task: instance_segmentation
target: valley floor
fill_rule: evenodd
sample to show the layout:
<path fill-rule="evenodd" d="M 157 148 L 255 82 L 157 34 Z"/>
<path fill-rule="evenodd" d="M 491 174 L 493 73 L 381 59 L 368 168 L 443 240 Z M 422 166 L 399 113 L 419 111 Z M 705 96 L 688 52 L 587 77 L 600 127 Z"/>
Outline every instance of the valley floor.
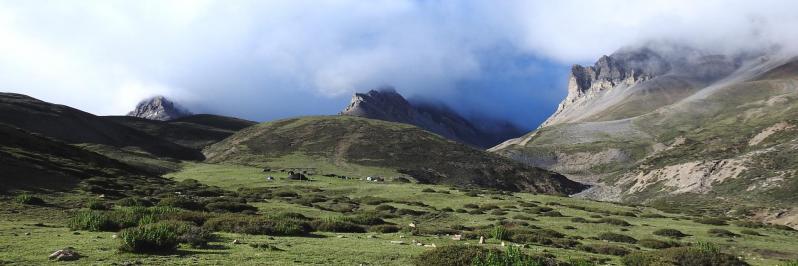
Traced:
<path fill-rule="evenodd" d="M 478 245 L 478 239 L 453 240 L 446 232 L 461 226 L 472 227 L 492 225 L 502 220 L 523 223 L 560 232 L 584 245 L 613 245 L 632 251 L 649 249 L 631 243 L 611 243 L 595 238 L 600 234 L 609 232 L 626 235 L 638 240 L 644 239 L 675 240 L 684 243 L 713 242 L 726 252 L 744 257 L 752 265 L 779 265 L 798 258 L 798 232 L 771 228 L 746 228 L 733 225 L 711 225 L 698 223 L 690 216 L 665 213 L 648 207 L 630 206 L 572 198 L 522 193 L 490 193 L 483 191 L 477 195 L 443 186 L 370 181 L 311 175 L 311 181 L 288 180 L 283 172 L 264 172 L 259 168 L 229 165 L 185 163 L 182 171 L 165 176 L 177 180 L 194 179 L 206 184 L 234 191 L 240 188 L 269 187 L 298 193 L 320 193 L 328 197 L 366 198 L 371 197 L 384 199 L 384 205 L 424 212 L 425 215 L 401 215 L 385 220 L 404 228 L 414 222 L 420 232 L 440 232 L 414 235 L 405 230 L 395 233 L 340 233 L 314 232 L 311 236 L 289 237 L 220 233 L 221 238 L 206 249 L 194 249 L 183 245 L 175 254 L 143 255 L 120 252 L 113 232 L 72 231 L 66 227 L 65 221 L 73 207 L 67 200 L 48 206 L 28 206 L 4 200 L 0 209 L 0 265 L 40 265 L 50 263 L 47 258 L 52 251 L 71 246 L 83 255 L 82 259 L 62 264 L 99 265 L 119 264 L 163 265 L 284 265 L 307 264 L 332 265 L 413 265 L 413 258 L 425 251 L 448 245 Z M 323 208 L 298 204 L 288 199 L 275 198 L 260 202 L 250 202 L 260 213 L 295 212 L 311 217 L 334 217 L 342 215 L 333 204 Z M 521 249 L 528 254 L 550 254 L 562 261 L 589 259 L 602 264 L 620 264 L 620 257 L 586 252 L 576 248 L 561 248 L 531 244 Z M 676 229 L 688 235 L 678 240 L 652 234 L 656 229 Z M 716 228 L 728 230 L 736 234 L 733 238 L 713 236 L 708 231 Z M 602 218 L 612 218 L 629 222 L 628 226 L 596 222 Z M 502 241 L 489 238 L 484 246 L 502 249 Z M 357 211 L 372 210 L 378 205 L 362 204 Z M 480 214 L 472 211 L 468 204 L 479 205 L 484 211 Z M 549 212 L 542 212 L 531 205 L 552 208 Z M 742 230 L 755 230 L 759 235 L 741 234 Z M 266 244 L 277 249 L 260 249 L 257 244 Z M 592 222 L 579 222 L 578 217 Z M 276 180 L 266 180 L 270 174 Z"/>

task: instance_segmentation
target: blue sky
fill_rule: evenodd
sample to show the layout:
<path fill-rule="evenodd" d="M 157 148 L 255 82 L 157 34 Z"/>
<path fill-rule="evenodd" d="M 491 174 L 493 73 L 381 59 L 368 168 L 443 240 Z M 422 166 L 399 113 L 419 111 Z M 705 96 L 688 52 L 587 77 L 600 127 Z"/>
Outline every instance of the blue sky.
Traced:
<path fill-rule="evenodd" d="M 721 53 L 733 53 L 777 46 L 792 50 L 798 41 L 792 32 L 798 25 L 794 10 L 798 10 L 798 1 L 674 0 L 629 1 L 611 0 L 589 1 L 551 1 L 517 0 L 496 1 L 368 0 L 301 0 L 279 1 L 231 0 L 114 0 L 108 1 L 0 0 L 0 88 L 71 106 L 101 115 L 124 114 L 142 98 L 158 94 L 173 98 L 195 111 L 230 115 L 260 121 L 300 115 L 335 114 L 345 106 L 352 93 L 390 84 L 406 96 L 444 102 L 467 115 L 498 116 L 532 129 L 553 111 L 566 92 L 567 72 L 571 64 L 587 64 L 622 47 L 663 39 Z"/>

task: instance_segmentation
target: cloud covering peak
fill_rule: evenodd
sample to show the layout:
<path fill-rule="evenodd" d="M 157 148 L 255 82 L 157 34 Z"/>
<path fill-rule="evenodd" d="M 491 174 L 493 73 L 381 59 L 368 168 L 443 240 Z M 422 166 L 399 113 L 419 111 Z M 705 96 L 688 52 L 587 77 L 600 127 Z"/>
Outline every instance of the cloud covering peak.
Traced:
<path fill-rule="evenodd" d="M 455 105 L 456 109 L 499 116 L 520 121 L 543 121 L 564 94 L 566 64 L 590 62 L 621 47 L 660 39 L 727 54 L 780 46 L 781 51 L 796 52 L 796 39 L 791 30 L 798 28 L 797 1 L 438 1 L 409 0 L 337 1 L 314 0 L 270 1 L 48 1 L 0 1 L 0 88 L 73 106 L 100 114 L 123 114 L 142 98 L 157 94 L 169 96 L 196 110 L 264 120 L 293 115 L 335 113 L 345 104 L 350 93 L 390 84 L 407 97 L 430 97 Z"/>

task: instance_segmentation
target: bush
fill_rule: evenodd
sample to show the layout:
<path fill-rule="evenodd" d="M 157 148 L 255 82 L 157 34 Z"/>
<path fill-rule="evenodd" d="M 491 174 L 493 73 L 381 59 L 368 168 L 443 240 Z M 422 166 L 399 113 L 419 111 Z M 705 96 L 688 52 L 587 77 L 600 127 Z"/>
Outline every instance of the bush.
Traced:
<path fill-rule="evenodd" d="M 578 223 L 590 223 L 590 221 L 584 218 L 580 217 L 575 217 L 571 219 L 571 222 Z"/>
<path fill-rule="evenodd" d="M 426 214 L 426 212 L 409 209 L 399 209 L 395 212 L 399 215 L 403 215 L 418 216 L 425 214 Z"/>
<path fill-rule="evenodd" d="M 181 211 L 179 212 L 170 213 L 165 215 L 164 219 L 171 220 L 182 221 L 191 223 L 197 226 L 202 226 L 209 219 L 215 217 L 215 215 L 211 213 L 204 212 L 190 211 Z"/>
<path fill-rule="evenodd" d="M 205 206 L 201 203 L 191 199 L 187 197 L 168 197 L 161 200 L 157 205 L 160 206 L 180 208 L 183 209 L 197 211 L 205 210 Z"/>
<path fill-rule="evenodd" d="M 637 244 L 643 247 L 653 249 L 662 249 L 681 246 L 679 243 L 672 241 L 664 241 L 653 239 L 641 239 L 639 240 L 638 240 Z"/>
<path fill-rule="evenodd" d="M 445 208 L 440 209 L 440 211 L 445 212 L 454 212 L 454 210 L 453 209 L 449 207 L 445 207 Z"/>
<path fill-rule="evenodd" d="M 383 206 L 383 205 L 379 205 L 387 202 L 391 202 L 389 200 L 382 198 L 370 196 L 366 196 L 366 197 L 359 198 L 358 200 L 361 204 L 370 205 L 378 205 Z M 386 206 L 391 206 L 389 205 L 384 205 Z"/>
<path fill-rule="evenodd" d="M 205 207 L 208 211 L 215 212 L 230 212 L 234 213 L 245 212 L 245 211 L 250 212 L 255 212 L 259 209 L 251 205 L 244 203 L 235 202 L 227 201 L 220 201 L 207 204 Z"/>
<path fill-rule="evenodd" d="M 706 217 L 702 218 L 695 219 L 693 220 L 697 223 L 712 225 L 716 225 L 719 226 L 728 225 L 726 219 L 715 217 Z"/>
<path fill-rule="evenodd" d="M 735 256 L 719 252 L 716 248 L 712 248 L 708 249 L 699 247 L 675 247 L 655 251 L 643 252 L 636 252 L 623 257 L 622 260 L 623 265 L 632 266 L 667 265 L 702 265 L 725 266 L 747 266 L 749 264 Z"/>
<path fill-rule="evenodd" d="M 81 211 L 72 217 L 67 221 L 68 227 L 72 230 L 103 231 L 116 231 L 120 229 L 110 218 L 105 212 L 97 211 Z"/>
<path fill-rule="evenodd" d="M 563 217 L 565 216 L 561 213 L 557 211 L 547 211 L 549 212 L 544 212 L 540 214 L 541 216 L 552 217 Z"/>
<path fill-rule="evenodd" d="M 552 211 L 553 209 L 549 207 L 535 207 L 527 209 L 527 212 L 537 214 L 541 213 L 546 212 Z"/>
<path fill-rule="evenodd" d="M 14 201 L 20 204 L 33 205 L 41 205 L 46 204 L 44 200 L 38 197 L 25 193 L 18 195 L 14 198 Z"/>
<path fill-rule="evenodd" d="M 610 255 L 619 256 L 623 256 L 629 254 L 629 250 L 625 248 L 618 246 L 613 245 L 597 244 L 590 245 L 581 245 L 576 248 L 583 251 L 592 253 Z"/>
<path fill-rule="evenodd" d="M 289 218 L 268 218 L 255 216 L 241 215 L 225 215 L 227 216 L 212 218 L 206 221 L 203 227 L 210 230 L 234 233 L 240 233 L 258 235 L 293 236 L 307 234 L 311 229 L 310 225 L 297 219 Z"/>
<path fill-rule="evenodd" d="M 366 231 L 364 227 L 348 222 L 343 219 L 339 218 L 326 218 L 317 220 L 311 222 L 311 225 L 315 230 L 325 232 L 351 233 L 365 233 Z"/>
<path fill-rule="evenodd" d="M 492 215 L 500 216 L 508 214 L 507 213 L 507 212 L 497 209 L 492 211 L 489 213 Z"/>
<path fill-rule="evenodd" d="M 714 228 L 708 230 L 708 234 L 715 237 L 738 237 L 739 235 L 734 233 L 730 231 L 725 229 Z"/>
<path fill-rule="evenodd" d="M 393 206 L 389 205 L 380 205 L 375 208 L 378 211 L 384 211 L 393 212 L 397 210 L 397 208 Z"/>
<path fill-rule="evenodd" d="M 613 242 L 628 243 L 632 244 L 637 243 L 637 239 L 633 238 L 633 237 L 621 234 L 614 233 L 608 232 L 604 232 L 606 233 L 601 233 L 597 238 L 601 240 L 604 240 Z"/>
<path fill-rule="evenodd" d="M 211 231 L 205 228 L 200 227 L 192 225 L 187 225 L 182 233 L 178 239 L 182 243 L 190 244 L 189 245 L 194 248 L 204 248 L 208 247 L 208 243 L 212 241 L 217 241 L 218 237 Z"/>
<path fill-rule="evenodd" d="M 349 216 L 341 219 L 349 222 L 360 225 L 374 225 L 385 224 L 385 221 L 379 217 L 376 213 L 363 213 L 352 216 Z"/>
<path fill-rule="evenodd" d="M 385 224 L 387 225 L 379 225 L 371 226 L 368 231 L 370 232 L 385 233 L 395 233 L 401 230 L 400 229 L 399 227 L 395 225 L 389 225 Z"/>
<path fill-rule="evenodd" d="M 92 201 L 87 202 L 85 206 L 87 208 L 93 210 L 107 210 L 110 208 L 104 202 L 97 200 L 90 200 Z"/>
<path fill-rule="evenodd" d="M 137 253 L 155 253 L 168 252 L 176 250 L 180 241 L 181 236 L 188 231 L 188 225 L 184 223 L 169 221 L 149 224 L 123 230 L 119 235 L 121 242 L 120 250 Z"/>
<path fill-rule="evenodd" d="M 542 257 L 534 257 L 526 255 L 517 248 L 513 247 L 508 247 L 506 252 L 477 246 L 455 245 L 450 245 L 428 250 L 417 256 L 414 260 L 414 265 L 433 266 L 463 266 L 467 265 L 484 266 L 509 266 L 516 265 L 520 266 L 531 265 L 538 265 L 543 266 L 556 265 L 556 261 L 550 258 Z"/>
<path fill-rule="evenodd" d="M 433 193 L 437 192 L 433 189 L 429 188 L 424 188 L 426 189 L 421 190 L 421 192 L 429 193 Z"/>
<path fill-rule="evenodd" d="M 660 214 L 652 213 L 643 213 L 645 214 L 641 214 L 640 217 L 647 218 L 666 218 L 666 216 Z"/>
<path fill-rule="evenodd" d="M 763 235 L 754 230 L 748 229 L 744 229 L 740 231 L 740 233 L 748 235 L 758 236 L 762 236 Z"/>
<path fill-rule="evenodd" d="M 632 225 L 623 220 L 615 218 L 602 218 L 598 220 L 598 222 L 603 223 L 620 226 L 630 226 Z"/>
<path fill-rule="evenodd" d="M 115 205 L 126 207 L 132 207 L 136 206 L 143 207 L 149 207 L 154 205 L 151 201 L 138 197 L 129 197 L 118 200 Z"/>
<path fill-rule="evenodd" d="M 678 230 L 674 229 L 661 229 L 654 231 L 653 234 L 656 235 L 674 238 L 680 238 L 688 236 L 688 235 Z"/>

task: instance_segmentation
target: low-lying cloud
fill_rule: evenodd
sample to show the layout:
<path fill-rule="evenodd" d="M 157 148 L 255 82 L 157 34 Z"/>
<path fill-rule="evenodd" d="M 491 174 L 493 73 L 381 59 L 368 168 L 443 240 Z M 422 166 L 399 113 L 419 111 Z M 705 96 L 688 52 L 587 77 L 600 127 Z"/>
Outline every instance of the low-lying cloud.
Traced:
<path fill-rule="evenodd" d="M 564 94 L 565 70 L 572 63 L 588 63 L 621 47 L 652 41 L 670 41 L 717 52 L 732 53 L 778 47 L 783 51 L 795 53 L 798 41 L 792 31 L 798 27 L 798 1 L 431 1 L 417 0 L 327 1 L 144 1 L 0 1 L 0 88 L 84 109 L 99 114 L 123 114 L 142 98 L 156 94 L 171 96 L 198 112 L 211 112 L 262 120 L 305 114 L 331 114 L 341 109 L 351 93 L 390 84 L 409 97 L 427 97 L 446 102 L 467 113 L 480 113 L 508 118 L 532 127 L 550 113 Z"/>

